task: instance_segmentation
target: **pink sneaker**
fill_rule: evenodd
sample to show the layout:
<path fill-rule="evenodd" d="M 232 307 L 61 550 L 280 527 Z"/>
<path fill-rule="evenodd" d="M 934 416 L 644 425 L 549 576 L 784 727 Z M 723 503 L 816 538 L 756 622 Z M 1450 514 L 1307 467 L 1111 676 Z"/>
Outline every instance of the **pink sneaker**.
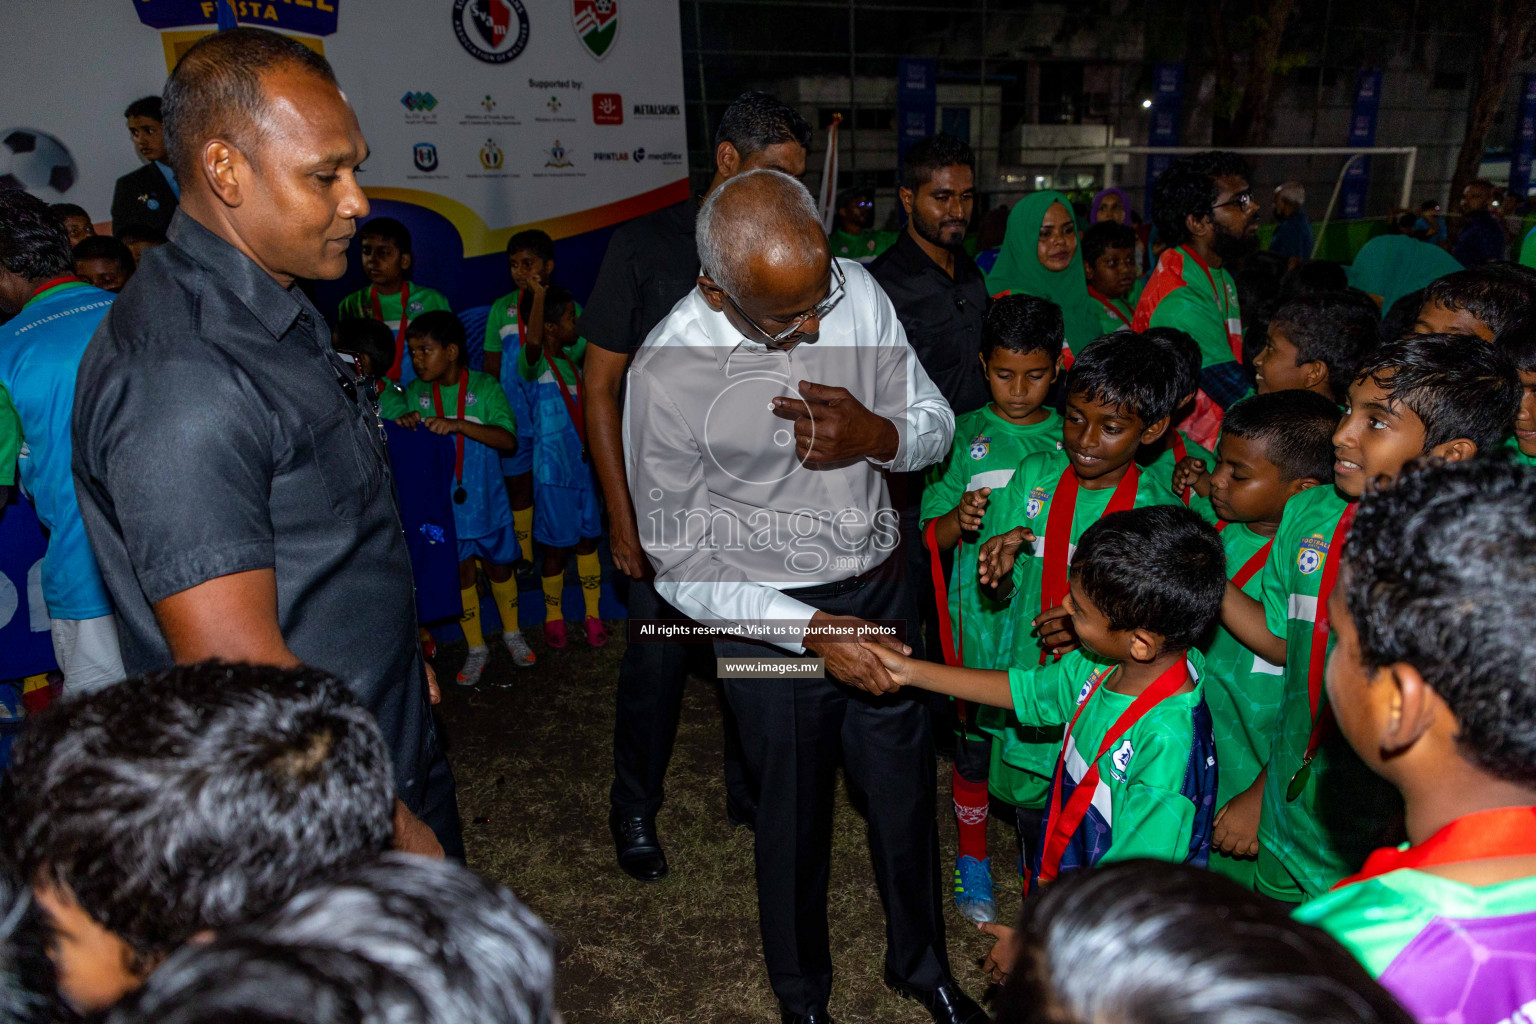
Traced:
<path fill-rule="evenodd" d="M 547 621 L 544 625 L 545 642 L 551 649 L 564 649 L 567 645 L 566 623 L 559 619 Z"/>
<path fill-rule="evenodd" d="M 584 622 L 587 642 L 590 646 L 595 648 L 605 646 L 610 637 L 610 632 L 600 619 L 593 617 L 587 617 Z"/>

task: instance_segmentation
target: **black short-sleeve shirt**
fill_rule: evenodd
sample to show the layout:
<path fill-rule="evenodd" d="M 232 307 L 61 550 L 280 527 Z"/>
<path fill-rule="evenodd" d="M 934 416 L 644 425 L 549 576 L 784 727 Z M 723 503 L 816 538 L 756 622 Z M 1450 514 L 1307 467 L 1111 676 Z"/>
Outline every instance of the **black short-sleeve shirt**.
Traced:
<path fill-rule="evenodd" d="M 699 269 L 695 232 L 698 202 L 693 198 L 633 220 L 616 230 L 609 243 L 591 295 L 580 322 L 580 333 L 591 344 L 627 356 L 637 349 L 652 329 L 696 286 Z"/>
<path fill-rule="evenodd" d="M 353 376 L 332 351 L 325 321 L 297 288 L 285 289 L 240 251 L 178 210 L 170 226 L 170 244 L 151 251 L 100 325 L 80 364 L 75 395 L 73 470 L 84 523 L 117 612 L 125 667 L 133 674 L 169 666 L 174 661 L 152 611 L 153 603 L 217 577 L 257 569 L 275 570 L 280 631 L 297 658 L 344 679 L 377 719 L 394 763 L 398 796 L 415 810 L 435 747 L 416 630 L 412 575 L 375 406 L 367 395 L 342 385 Z"/>

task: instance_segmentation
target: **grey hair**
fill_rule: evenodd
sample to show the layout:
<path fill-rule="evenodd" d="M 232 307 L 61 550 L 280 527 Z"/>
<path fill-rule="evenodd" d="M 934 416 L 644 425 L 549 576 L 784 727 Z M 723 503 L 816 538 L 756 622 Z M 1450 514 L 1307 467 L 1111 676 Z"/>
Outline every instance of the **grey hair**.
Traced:
<path fill-rule="evenodd" d="M 1284 182 L 1275 188 L 1275 194 L 1292 204 L 1299 207 L 1304 205 L 1306 195 L 1304 185 L 1297 181 L 1292 180 Z"/>
<path fill-rule="evenodd" d="M 717 187 L 706 197 L 697 215 L 696 232 L 698 254 L 703 272 L 728 293 L 740 295 L 746 282 L 741 276 L 747 257 L 783 241 L 783 229 L 802 219 L 820 231 L 821 220 L 815 201 L 803 183 L 779 170 L 759 169 L 734 176 Z M 766 192 L 766 201 L 748 215 L 720 216 L 720 207 L 741 189 L 760 189 Z"/>

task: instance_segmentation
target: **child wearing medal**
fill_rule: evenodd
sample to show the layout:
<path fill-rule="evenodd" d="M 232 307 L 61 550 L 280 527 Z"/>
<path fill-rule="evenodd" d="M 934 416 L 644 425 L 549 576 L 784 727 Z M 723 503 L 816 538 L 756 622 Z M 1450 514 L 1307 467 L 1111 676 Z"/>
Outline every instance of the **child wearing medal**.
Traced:
<path fill-rule="evenodd" d="M 455 436 L 454 524 L 458 539 L 459 579 L 463 609 L 461 624 L 470 650 L 456 681 L 464 686 L 476 686 L 489 657 L 480 621 L 480 604 L 476 578 L 476 560 L 483 564 L 503 625 L 503 638 L 515 666 L 528 667 L 536 661 L 518 626 L 517 589 L 511 566 L 518 550 L 512 517 L 500 471 L 500 453 L 514 451 L 518 445 L 514 417 L 499 383 L 488 374 L 467 370 L 465 330 L 457 316 L 447 311 L 428 311 L 408 325 L 407 340 L 415 376 L 403 392 L 388 389 L 380 399 L 381 414 L 408 428 L 424 426 L 435 434 Z"/>
<path fill-rule="evenodd" d="M 1374 852 L 1359 872 L 1296 912 L 1296 918 L 1332 933 L 1417 1019 L 1485 1024 L 1526 1020 L 1536 999 L 1536 693 L 1529 676 L 1533 637 L 1529 618 L 1536 601 L 1536 470 L 1496 459 L 1410 467 L 1391 486 L 1362 497 L 1330 605 L 1337 641 L 1328 666 L 1327 689 L 1340 731 L 1368 766 L 1402 792 L 1408 843 Z"/>
<path fill-rule="evenodd" d="M 381 374 L 391 380 L 405 385 L 411 378 L 411 363 L 404 359 L 410 321 L 427 311 L 451 311 L 447 298 L 434 289 L 414 284 L 410 279 L 413 262 L 411 235 L 403 224 L 393 218 L 381 217 L 366 222 L 360 230 L 361 261 L 363 269 L 370 282 L 369 286 L 344 297 L 338 311 L 338 319 L 373 319 L 381 322 L 396 334 L 396 358 Z"/>
<path fill-rule="evenodd" d="M 1268 762 L 1257 783 L 1263 793 L 1258 809 L 1249 801 L 1234 800 L 1223 817 L 1223 828 L 1243 843 L 1257 842 L 1256 891 L 1290 904 L 1319 896 L 1360 866 L 1370 851 L 1392 840 L 1401 804 L 1391 788 L 1367 770 L 1340 735 L 1323 700 L 1323 667 L 1330 642 L 1328 600 L 1339 572 L 1338 559 L 1359 497 L 1373 485 L 1396 476 L 1410 460 L 1425 455 L 1452 462 L 1493 451 L 1509 428 L 1521 398 L 1513 366 L 1495 348 L 1469 335 L 1413 335 L 1384 345 L 1365 360 L 1349 391 L 1347 408 L 1334 434 L 1333 487 L 1314 487 L 1289 500 L 1264 570 L 1262 603 L 1229 585 L 1221 623 L 1257 656 L 1286 668 L 1278 722 Z"/>
<path fill-rule="evenodd" d="M 533 437 L 534 510 L 533 539 L 545 547 L 541 575 L 546 611 L 545 640 L 553 649 L 565 648 L 567 639 L 561 604 L 566 568 L 573 548 L 584 604 L 585 639 L 592 648 L 606 645 L 609 634 L 599 615 L 601 571 L 597 550 L 602 520 L 586 448 L 581 367 L 587 344 L 577 333 L 577 305 L 569 290 L 531 279 L 523 290 L 517 311 L 527 331 L 518 356 L 517 371 L 531 389 L 530 414 Z"/>
<path fill-rule="evenodd" d="M 1135 254 L 1137 240 L 1134 230 L 1125 224 L 1106 220 L 1093 224 L 1082 236 L 1083 263 L 1089 296 L 1094 302 L 1101 332 L 1106 334 L 1121 330 L 1129 330 L 1134 319 L 1137 278 Z"/>
<path fill-rule="evenodd" d="M 1265 567 L 1288 500 L 1312 487 L 1331 484 L 1337 408 L 1331 400 L 1303 389 L 1247 397 L 1227 410 L 1217 447 L 1215 472 L 1209 473 L 1194 459 L 1181 466 L 1176 488 L 1198 475 L 1204 478 L 1227 559 L 1227 573 L 1234 586 L 1256 600 L 1261 596 Z M 1210 867 L 1252 889 L 1258 845 L 1252 836 L 1235 834 L 1225 829 L 1225 818 L 1232 801 L 1248 801 L 1256 813 L 1263 786 L 1254 784 L 1268 760 L 1284 684 L 1284 667 L 1256 656 L 1220 626 L 1204 648 L 1207 669 L 1206 696 L 1212 713 L 1220 774 Z"/>

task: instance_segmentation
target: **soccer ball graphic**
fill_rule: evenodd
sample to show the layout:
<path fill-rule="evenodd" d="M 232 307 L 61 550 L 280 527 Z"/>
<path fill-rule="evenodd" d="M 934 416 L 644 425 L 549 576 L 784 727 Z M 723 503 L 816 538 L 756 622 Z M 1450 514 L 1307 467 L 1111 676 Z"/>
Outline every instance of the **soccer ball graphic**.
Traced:
<path fill-rule="evenodd" d="M 61 201 L 77 180 L 76 164 L 68 149 L 52 135 L 30 128 L 0 128 L 0 185 L 19 186 L 48 203 Z"/>

